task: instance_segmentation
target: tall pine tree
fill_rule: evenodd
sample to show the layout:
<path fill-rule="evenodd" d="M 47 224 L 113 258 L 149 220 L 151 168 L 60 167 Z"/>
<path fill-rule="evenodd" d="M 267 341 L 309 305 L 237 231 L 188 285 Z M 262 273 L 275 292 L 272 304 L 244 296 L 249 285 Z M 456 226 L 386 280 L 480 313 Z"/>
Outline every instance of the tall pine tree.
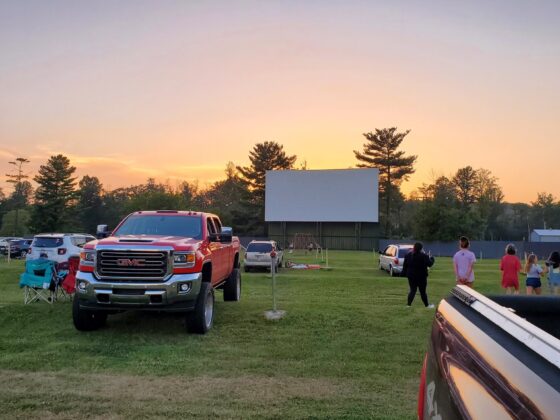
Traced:
<path fill-rule="evenodd" d="M 34 181 L 39 185 L 35 193 L 35 202 L 30 223 L 32 230 L 36 232 L 51 232 L 64 230 L 64 226 L 68 224 L 69 210 L 72 203 L 76 196 L 75 190 L 76 178 L 72 176 L 77 168 L 72 167 L 68 158 L 60 154 L 55 156 L 51 156 L 46 165 L 41 165 L 38 175 L 34 176 Z"/>
<path fill-rule="evenodd" d="M 400 186 L 403 181 L 408 179 L 409 175 L 415 172 L 413 165 L 418 157 L 414 155 L 405 156 L 405 152 L 398 150 L 402 142 L 410 130 L 398 134 L 396 126 L 391 128 L 376 129 L 375 132 L 363 133 L 367 141 L 363 146 L 363 152 L 354 151 L 356 159 L 361 162 L 356 167 L 368 168 L 371 167 L 379 169 L 379 173 L 380 201 L 384 201 L 384 211 L 380 212 L 385 219 L 385 235 L 390 238 L 392 229 L 391 220 L 391 208 L 394 201 L 400 197 Z"/>
<path fill-rule="evenodd" d="M 247 233 L 261 234 L 266 231 L 262 229 L 264 226 L 264 205 L 266 173 L 267 170 L 283 170 L 292 169 L 297 158 L 296 155 L 288 156 L 285 152 L 282 145 L 271 141 L 256 144 L 250 152 L 249 157 L 251 165 L 247 167 L 237 167 L 242 180 L 247 187 L 246 192 L 241 198 L 241 203 L 244 209 L 243 212 L 246 223 L 242 228 Z M 237 217 L 238 220 L 242 218 Z"/>

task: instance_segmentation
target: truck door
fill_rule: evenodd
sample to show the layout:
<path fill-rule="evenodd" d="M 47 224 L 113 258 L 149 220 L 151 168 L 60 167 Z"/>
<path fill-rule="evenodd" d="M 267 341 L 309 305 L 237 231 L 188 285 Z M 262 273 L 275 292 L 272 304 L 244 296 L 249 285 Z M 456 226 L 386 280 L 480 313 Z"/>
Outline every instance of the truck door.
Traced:
<path fill-rule="evenodd" d="M 222 244 L 215 239 L 217 232 L 216 228 L 212 220 L 209 216 L 206 220 L 207 233 L 209 241 L 209 248 L 212 254 L 211 258 L 212 262 L 212 285 L 222 280 L 224 276 L 224 268 Z"/>
<path fill-rule="evenodd" d="M 223 265 L 223 270 L 222 277 L 225 278 L 229 276 L 231 267 L 233 264 L 232 246 L 231 243 L 226 243 L 220 242 L 220 257 L 222 261 Z M 216 217 L 214 217 L 213 220 L 216 230 L 219 235 L 221 234 L 222 226 L 220 220 Z"/>

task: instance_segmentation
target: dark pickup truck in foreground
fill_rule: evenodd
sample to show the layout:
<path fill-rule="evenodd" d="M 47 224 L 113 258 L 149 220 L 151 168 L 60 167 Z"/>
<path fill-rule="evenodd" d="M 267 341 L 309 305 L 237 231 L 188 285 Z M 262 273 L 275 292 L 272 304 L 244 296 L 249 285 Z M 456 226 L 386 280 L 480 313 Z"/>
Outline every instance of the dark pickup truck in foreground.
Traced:
<path fill-rule="evenodd" d="M 214 311 L 214 289 L 223 289 L 224 301 L 236 301 L 240 299 L 241 279 L 239 268 L 239 255 L 240 245 L 237 237 L 232 236 L 231 228 L 222 227 L 219 217 L 209 213 L 161 210 L 157 211 L 140 211 L 127 216 L 112 233 L 109 237 L 85 244 L 81 253 L 79 269 L 76 278 L 76 294 L 73 304 L 73 319 L 75 327 L 80 331 L 97 329 L 104 324 L 109 314 L 130 310 L 146 310 L 162 312 L 178 312 L 186 314 L 186 327 L 191 332 L 204 334 L 212 327 Z"/>
<path fill-rule="evenodd" d="M 440 302 L 434 321 L 428 349 L 422 370 L 418 404 L 418 419 L 432 419 L 436 420 L 461 418 L 484 419 L 560 419 L 560 297 L 548 296 L 500 296 L 486 297 L 464 285 L 453 288 L 452 295 Z"/>

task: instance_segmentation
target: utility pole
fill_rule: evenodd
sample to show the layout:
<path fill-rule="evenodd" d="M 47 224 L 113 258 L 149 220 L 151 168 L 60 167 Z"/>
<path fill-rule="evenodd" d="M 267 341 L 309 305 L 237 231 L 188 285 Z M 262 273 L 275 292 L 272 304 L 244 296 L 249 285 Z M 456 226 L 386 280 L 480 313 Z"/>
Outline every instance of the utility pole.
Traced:
<path fill-rule="evenodd" d="M 21 187 L 22 180 L 26 179 L 30 176 L 24 174 L 22 168 L 25 163 L 31 162 L 25 158 L 19 157 L 14 160 L 8 163 L 16 167 L 17 174 L 5 174 L 8 178 L 7 182 L 14 184 L 14 197 L 16 198 L 15 207 L 15 216 L 14 229 L 13 236 L 19 236 L 17 235 L 19 220 L 19 210 L 21 203 L 20 197 L 18 197 L 18 193 L 22 193 L 24 191 L 18 191 L 18 187 L 22 188 Z"/>

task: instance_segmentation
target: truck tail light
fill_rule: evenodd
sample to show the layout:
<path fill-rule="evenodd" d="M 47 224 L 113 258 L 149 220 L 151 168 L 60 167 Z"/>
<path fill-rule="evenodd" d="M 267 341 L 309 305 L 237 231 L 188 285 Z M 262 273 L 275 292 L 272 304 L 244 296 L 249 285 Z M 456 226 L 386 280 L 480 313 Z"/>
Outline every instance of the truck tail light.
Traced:
<path fill-rule="evenodd" d="M 419 391 L 418 395 L 417 412 L 419 420 L 424 420 L 424 411 L 426 395 L 425 396 L 426 390 L 426 378 L 427 356 L 427 352 L 424 358 L 424 360 L 422 369 L 421 373 Z"/>
<path fill-rule="evenodd" d="M 394 264 L 397 265 L 399 265 L 399 259 L 397 258 L 394 259 Z"/>
<path fill-rule="evenodd" d="M 67 248 L 58 248 L 58 255 L 65 255 L 67 250 L 65 249 Z"/>

